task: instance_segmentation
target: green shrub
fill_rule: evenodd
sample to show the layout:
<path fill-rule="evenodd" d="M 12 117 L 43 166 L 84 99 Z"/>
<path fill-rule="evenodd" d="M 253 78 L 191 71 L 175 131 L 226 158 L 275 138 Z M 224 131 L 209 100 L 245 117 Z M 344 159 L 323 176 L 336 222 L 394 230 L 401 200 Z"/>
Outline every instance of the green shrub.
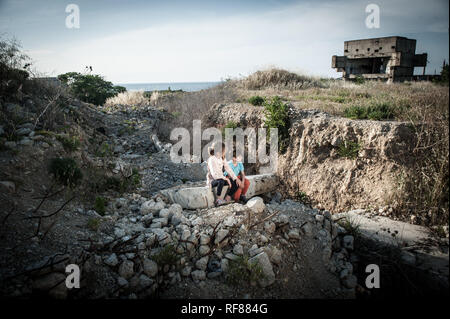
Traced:
<path fill-rule="evenodd" d="M 441 82 L 444 83 L 449 83 L 449 64 L 447 63 L 442 67 L 441 74 Z"/>
<path fill-rule="evenodd" d="M 175 111 L 170 114 L 175 118 L 177 118 L 182 115 L 182 113 L 178 111 Z"/>
<path fill-rule="evenodd" d="M 82 101 L 98 105 L 103 105 L 108 98 L 115 96 L 118 94 L 126 91 L 125 87 L 115 86 L 110 81 L 105 81 L 103 77 L 99 75 L 83 74 L 76 72 L 69 72 L 64 74 L 59 75 L 58 79 L 69 86 L 73 94 Z"/>
<path fill-rule="evenodd" d="M 106 211 L 107 199 L 103 198 L 105 197 L 96 197 L 95 202 L 94 208 L 96 212 L 102 216 L 104 215 Z"/>
<path fill-rule="evenodd" d="M 283 102 L 280 97 L 276 96 L 269 101 L 264 101 L 264 111 L 266 118 L 265 122 L 265 126 L 268 130 L 267 138 L 270 139 L 270 128 L 278 128 L 279 149 L 283 152 L 286 148 L 288 144 L 289 138 L 289 132 L 290 124 L 288 111 L 289 109 L 287 104 Z"/>
<path fill-rule="evenodd" d="M 151 257 L 159 266 L 170 265 L 176 265 L 180 257 L 177 255 L 175 247 L 171 244 L 169 244 L 164 247 Z"/>
<path fill-rule="evenodd" d="M 226 279 L 228 283 L 234 286 L 240 286 L 244 283 L 248 283 L 248 284 L 256 282 L 264 278 L 263 270 L 260 264 L 256 263 L 250 263 L 248 257 L 249 256 L 240 256 L 234 260 L 230 260 L 226 273 Z"/>
<path fill-rule="evenodd" d="M 345 109 L 344 110 L 344 116 L 348 118 L 355 119 L 367 119 L 367 110 L 365 107 L 357 106 L 352 106 Z"/>
<path fill-rule="evenodd" d="M 108 190 L 113 190 L 122 193 L 126 191 L 129 191 L 136 188 L 140 184 L 141 180 L 141 176 L 138 172 L 137 169 L 133 169 L 131 175 L 127 177 L 121 177 L 111 176 L 106 178 L 103 187 L 103 189 Z"/>
<path fill-rule="evenodd" d="M 304 204 L 309 204 L 311 202 L 309 197 L 305 192 L 301 191 L 299 191 L 296 196 L 297 200 Z"/>
<path fill-rule="evenodd" d="M 354 82 L 357 84 L 361 85 L 365 83 L 365 80 L 363 76 L 356 76 Z"/>
<path fill-rule="evenodd" d="M 101 223 L 101 222 L 99 218 L 92 217 L 88 219 L 87 225 L 88 229 L 92 230 L 93 231 L 97 231 Z"/>
<path fill-rule="evenodd" d="M 377 104 L 368 108 L 367 115 L 368 119 L 374 120 L 378 120 L 393 119 L 394 117 L 394 111 L 393 107 L 386 103 L 380 103 L 382 104 Z"/>
<path fill-rule="evenodd" d="M 340 157 L 344 157 L 352 159 L 356 158 L 360 149 L 360 146 L 358 142 L 350 141 L 348 140 L 343 141 L 338 147 L 338 153 Z"/>
<path fill-rule="evenodd" d="M 264 105 L 262 104 L 266 101 L 265 100 L 263 97 L 259 96 L 253 96 L 249 98 L 248 102 L 253 105 L 255 106 L 259 106 Z"/>
<path fill-rule="evenodd" d="M 51 137 L 55 135 L 55 133 L 51 131 L 45 130 L 41 130 L 34 132 L 37 134 L 35 135 L 40 135 L 48 137 Z"/>
<path fill-rule="evenodd" d="M 383 120 L 392 119 L 395 117 L 395 113 L 394 109 L 390 104 L 386 103 L 381 103 L 366 107 L 364 106 L 353 106 L 349 107 L 344 110 L 344 116 L 348 118 L 355 119 Z"/>
<path fill-rule="evenodd" d="M 74 159 L 70 158 L 53 158 L 50 162 L 49 168 L 48 169 L 50 174 L 52 174 L 57 181 L 62 184 L 66 186 L 73 187 L 77 185 L 82 179 L 83 175 L 77 164 Z"/>
<path fill-rule="evenodd" d="M 352 219 L 347 217 L 346 217 L 343 219 L 338 221 L 338 224 L 345 229 L 346 233 L 353 236 L 354 238 L 358 238 L 361 236 L 360 225 Z"/>
<path fill-rule="evenodd" d="M 444 65 L 442 67 L 440 74 L 441 75 L 440 79 L 433 79 L 432 82 L 437 84 L 444 85 L 448 85 L 449 83 L 449 64 L 444 61 Z"/>
<path fill-rule="evenodd" d="M 65 150 L 71 152 L 75 151 L 80 147 L 81 143 L 79 138 L 75 136 L 68 136 L 62 135 L 58 135 L 57 134 L 56 139 L 61 142 Z"/>
<path fill-rule="evenodd" d="M 346 103 L 347 101 L 346 97 L 342 96 L 339 96 L 335 97 L 331 97 L 330 100 L 337 103 Z"/>
<path fill-rule="evenodd" d="M 95 152 L 96 156 L 101 157 L 111 157 L 113 154 L 113 150 L 112 146 L 107 143 L 108 142 L 103 142 L 100 146 Z"/>
<path fill-rule="evenodd" d="M 229 122 L 223 127 L 222 132 L 222 136 L 224 136 L 224 138 L 226 134 L 226 130 L 227 128 L 236 129 L 238 126 L 238 124 L 232 121 Z"/>
<path fill-rule="evenodd" d="M 14 39 L 2 39 L 0 35 L 0 97 L 11 97 L 17 93 L 24 85 L 29 77 L 29 74 L 27 70 L 31 65 L 29 57 L 21 52 L 21 47 L 19 42 Z"/>

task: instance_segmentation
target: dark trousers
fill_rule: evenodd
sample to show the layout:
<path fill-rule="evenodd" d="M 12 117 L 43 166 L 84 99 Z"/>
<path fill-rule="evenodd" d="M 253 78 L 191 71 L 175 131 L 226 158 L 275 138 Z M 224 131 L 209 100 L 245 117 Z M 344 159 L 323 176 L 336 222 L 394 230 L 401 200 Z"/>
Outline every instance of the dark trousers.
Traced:
<path fill-rule="evenodd" d="M 217 187 L 217 196 L 221 196 L 222 191 L 224 184 L 225 186 L 226 181 L 223 179 L 216 179 L 212 181 L 211 184 L 212 187 Z"/>
<path fill-rule="evenodd" d="M 224 186 L 224 185 L 228 184 L 226 180 L 222 179 L 216 179 L 211 182 L 211 186 L 213 187 L 217 187 L 217 196 L 221 196 L 222 190 Z M 230 179 L 228 179 L 231 183 L 231 187 L 229 187 L 226 195 L 233 196 L 233 195 L 236 191 L 238 188 L 236 182 Z"/>
<path fill-rule="evenodd" d="M 228 190 L 227 195 L 231 196 L 232 198 L 233 196 L 238 189 L 239 188 L 236 182 L 237 181 L 234 181 L 229 178 L 227 179 L 229 179 L 231 183 L 231 187 Z"/>

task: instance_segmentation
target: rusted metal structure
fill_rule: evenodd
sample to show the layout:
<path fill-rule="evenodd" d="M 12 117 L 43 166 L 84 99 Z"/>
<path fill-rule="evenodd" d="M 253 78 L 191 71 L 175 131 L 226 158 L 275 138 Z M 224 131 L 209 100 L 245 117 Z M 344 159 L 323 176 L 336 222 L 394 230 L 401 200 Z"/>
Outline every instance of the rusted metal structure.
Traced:
<path fill-rule="evenodd" d="M 343 78 L 353 80 L 359 77 L 366 79 L 386 80 L 387 82 L 402 81 L 410 81 L 414 79 L 414 67 L 423 67 L 423 75 L 425 75 L 425 69 L 427 62 L 427 53 L 416 54 L 416 40 L 398 36 L 346 41 L 344 43 L 344 56 L 332 56 L 332 68 L 336 68 L 338 72 L 343 72 Z"/>

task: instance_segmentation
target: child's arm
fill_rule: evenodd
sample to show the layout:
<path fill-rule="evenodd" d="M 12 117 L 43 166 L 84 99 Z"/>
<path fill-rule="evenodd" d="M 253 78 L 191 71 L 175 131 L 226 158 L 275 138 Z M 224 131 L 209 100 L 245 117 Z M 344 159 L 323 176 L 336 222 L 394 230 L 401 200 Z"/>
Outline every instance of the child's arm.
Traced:
<path fill-rule="evenodd" d="M 237 178 L 233 171 L 229 165 L 227 161 L 223 161 L 224 166 L 225 170 L 233 181 L 237 179 Z"/>
<path fill-rule="evenodd" d="M 211 156 L 210 159 L 210 167 L 209 165 L 211 175 L 213 178 L 214 179 L 222 179 L 228 182 L 229 183 L 228 179 L 223 175 L 222 166 L 221 160 L 214 156 Z"/>
<path fill-rule="evenodd" d="M 240 173 L 242 180 L 243 181 L 246 177 L 243 169 Z"/>
<path fill-rule="evenodd" d="M 245 175 L 244 168 L 243 164 L 241 162 L 240 164 L 242 168 L 240 172 L 242 182 L 243 181 L 244 181 L 246 177 Z"/>

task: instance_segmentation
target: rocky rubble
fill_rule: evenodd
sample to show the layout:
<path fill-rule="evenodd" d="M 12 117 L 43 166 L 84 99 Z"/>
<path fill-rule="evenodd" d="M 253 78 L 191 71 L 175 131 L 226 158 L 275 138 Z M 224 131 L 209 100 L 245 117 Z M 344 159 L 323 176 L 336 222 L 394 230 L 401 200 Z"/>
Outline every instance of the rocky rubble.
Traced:
<path fill-rule="evenodd" d="M 87 127 L 81 137 L 85 140 L 94 135 L 110 146 L 108 156 L 99 157 L 93 144 L 71 155 L 95 166 L 104 165 L 111 168 L 111 173 L 118 176 L 129 173 L 132 167 L 137 168 L 143 181 L 134 193 L 109 194 L 109 201 L 104 213 L 98 212 L 84 204 L 73 202 L 65 208 L 49 234 L 42 232 L 30 239 L 28 235 L 37 223 L 17 230 L 10 227 L 12 219 L 23 221 L 33 215 L 34 205 L 24 200 L 41 194 L 46 188 L 40 176 L 32 186 L 23 183 L 29 174 L 43 169 L 35 164 L 42 162 L 46 156 L 64 156 L 64 147 L 56 136 L 33 129 L 31 121 L 18 128 L 18 143 L 3 144 L 20 153 L 16 158 L 9 154 L 1 158 L 2 164 L 12 166 L 23 174 L 20 179 L 5 171 L 0 182 L 0 191 L 8 196 L 7 208 L 14 207 L 14 201 L 27 204 L 10 215 L 2 216 L 9 234 L 0 244 L 5 257 L 0 275 L 2 283 L 1 292 L 7 296 L 29 296 L 37 293 L 59 298 L 106 298 L 185 297 L 234 298 L 238 297 L 267 298 L 297 297 L 338 298 L 352 297 L 360 286 L 356 274 L 361 269 L 356 252 L 358 241 L 349 230 L 339 224 L 339 217 L 326 210 L 320 210 L 289 199 L 283 200 L 278 190 L 278 176 L 255 176 L 248 196 L 260 195 L 250 199 L 245 206 L 238 203 L 212 208 L 207 199 L 203 205 L 203 194 L 212 195 L 204 186 L 205 172 L 201 163 L 174 164 L 169 159 L 166 145 L 152 136 L 165 115 L 150 107 L 134 109 L 118 107 L 94 109 L 80 104 Z M 335 122 L 332 118 L 313 112 L 296 119 L 300 124 L 294 127 L 299 136 L 313 140 L 312 130 Z M 321 164 L 321 146 L 311 141 L 311 153 L 297 152 L 302 143 L 293 144 L 284 157 L 295 162 L 301 154 L 305 155 L 306 163 L 302 173 L 312 172 Z M 72 263 L 81 266 L 83 290 L 68 290 L 62 282 L 66 275 L 64 265 Z M 397 138 L 404 127 L 385 124 L 373 128 L 373 140 L 381 143 L 386 137 Z M 280 174 L 285 187 L 294 182 L 298 167 L 285 165 Z M 361 163 L 332 157 L 338 171 L 354 164 L 356 173 Z M 318 189 L 329 177 L 320 175 L 310 179 L 308 187 Z M 415 263 L 426 263 L 418 254 L 411 255 L 405 254 L 404 259 Z M 328 186 L 321 191 L 325 204 L 334 191 Z M 392 153 L 387 145 L 383 143 L 386 157 L 379 161 L 390 161 Z M 249 126 L 261 119 L 256 110 L 249 121 Z M 347 124 L 344 120 L 336 131 L 342 131 Z M 356 195 L 350 183 L 348 196 Z M 314 165 L 307 161 L 314 156 L 318 157 Z M 234 108 L 233 116 L 239 115 Z M 93 220 L 95 227 L 89 226 Z"/>
<path fill-rule="evenodd" d="M 332 237 L 337 235 L 337 229 L 328 215 L 289 200 L 278 204 L 265 204 L 261 198 L 255 196 L 247 205 L 233 204 L 204 210 L 183 210 L 179 204 L 168 204 L 160 196 L 148 199 L 137 194 L 131 194 L 109 205 L 107 215 L 100 217 L 102 225 L 97 233 L 90 235 L 90 240 L 82 244 L 83 257 L 76 261 L 82 263 L 82 272 L 84 276 L 91 278 L 84 293 L 99 297 L 140 298 L 177 289 L 180 283 L 211 281 L 218 287 L 228 287 L 228 269 L 232 264 L 242 262 L 241 257 L 248 258 L 249 265 L 256 265 L 261 271 L 261 276 L 257 278 L 258 287 L 265 288 L 280 284 L 278 277 L 284 260 L 292 253 L 296 259 L 296 248 L 306 253 L 297 262 L 297 267 L 314 257 L 320 252 L 321 260 L 326 269 L 316 265 L 316 270 L 334 278 L 340 276 L 343 286 L 326 287 L 337 296 L 351 295 L 349 289 L 355 289 L 351 268 L 346 260 L 350 251 L 333 241 Z M 59 279 L 64 277 L 61 272 L 49 270 L 44 277 L 28 276 L 33 288 L 50 292 L 53 297 L 66 298 L 71 293 L 63 286 L 49 289 Z M 241 288 L 250 287 L 252 283 L 243 282 Z M 269 291 L 259 290 L 267 296 Z M 314 216 L 325 216 L 321 220 Z"/>

